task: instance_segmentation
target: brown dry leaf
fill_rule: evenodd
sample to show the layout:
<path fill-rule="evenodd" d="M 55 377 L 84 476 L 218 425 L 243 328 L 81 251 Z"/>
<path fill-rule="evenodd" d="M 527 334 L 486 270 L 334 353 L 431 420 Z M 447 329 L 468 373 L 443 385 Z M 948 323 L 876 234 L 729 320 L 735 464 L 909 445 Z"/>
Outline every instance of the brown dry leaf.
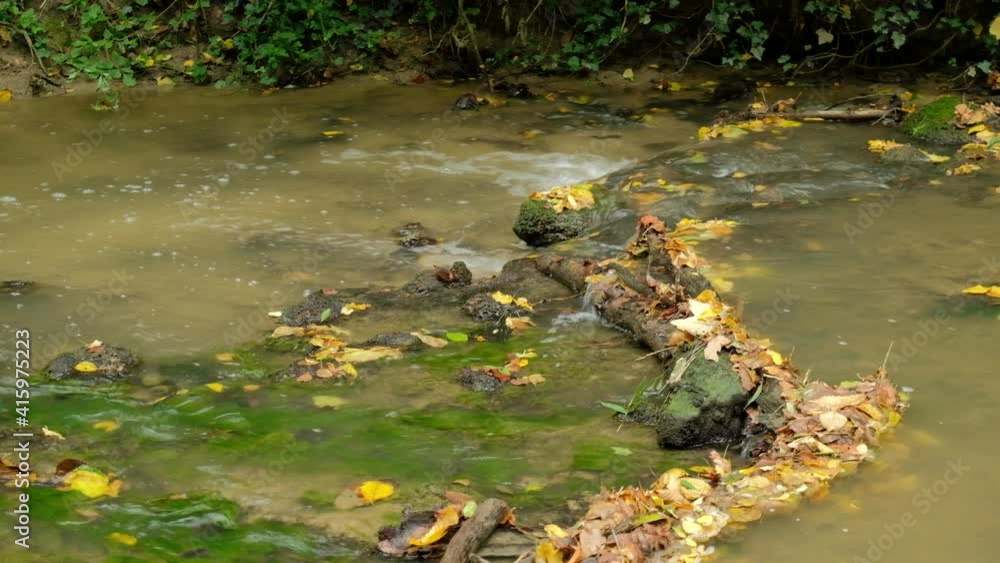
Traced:
<path fill-rule="evenodd" d="M 442 348 L 448 345 L 448 340 L 417 332 L 410 333 L 426 345 L 432 348 Z"/>
<path fill-rule="evenodd" d="M 704 357 L 709 360 L 719 362 L 719 353 L 723 347 L 732 341 L 726 336 L 722 334 L 718 334 L 710 339 L 706 344 L 704 352 Z"/>
<path fill-rule="evenodd" d="M 525 330 L 536 325 L 529 317 L 507 317 L 505 320 L 505 325 L 509 328 L 516 331 Z"/>
<path fill-rule="evenodd" d="M 846 416 L 838 412 L 832 411 L 828 411 L 819 415 L 819 423 L 828 431 L 834 432 L 842 429 L 847 424 L 848 420 Z"/>
<path fill-rule="evenodd" d="M 537 385 L 545 382 L 545 377 L 538 373 L 511 379 L 510 383 L 513 385 Z"/>

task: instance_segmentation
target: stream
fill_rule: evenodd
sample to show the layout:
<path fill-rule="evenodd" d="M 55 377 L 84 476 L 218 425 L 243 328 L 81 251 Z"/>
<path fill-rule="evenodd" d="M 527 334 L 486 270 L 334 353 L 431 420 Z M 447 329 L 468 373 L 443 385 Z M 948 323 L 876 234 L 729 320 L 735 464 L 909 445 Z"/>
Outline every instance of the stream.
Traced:
<path fill-rule="evenodd" d="M 121 476 L 123 494 L 91 500 L 49 488 L 32 487 L 32 549 L 14 547 L 12 525 L 0 525 L 0 560 L 21 562 L 176 561 L 380 561 L 369 549 L 377 528 L 397 522 L 403 507 L 429 507 L 451 488 L 482 498 L 497 496 L 516 508 L 521 524 L 572 523 L 588 493 L 651 480 L 670 467 L 703 464 L 707 452 L 658 450 L 652 430 L 618 423 L 598 401 L 626 402 L 638 386 L 661 375 L 657 363 L 624 335 L 602 325 L 575 300 L 545 303 L 533 317 L 538 326 L 506 341 L 458 344 L 378 364 L 348 385 L 269 384 L 263 376 L 288 364 L 288 357 L 256 353 L 249 347 L 278 325 L 266 314 L 299 301 L 307 289 L 400 286 L 423 270 L 463 260 L 477 277 L 492 275 L 507 261 L 533 253 L 510 232 L 519 205 L 530 192 L 625 171 L 698 184 L 696 189 L 642 195 L 586 248 L 622 248 L 637 213 L 731 219 L 740 223 L 731 237 L 699 246 L 748 325 L 813 377 L 834 382 L 870 373 L 885 362 L 895 383 L 912 390 L 912 405 L 898 430 L 857 475 L 838 480 L 824 498 L 752 525 L 718 545 L 725 561 L 856 563 L 932 561 L 946 549 L 948 560 L 989 561 L 1000 547 L 990 506 L 1000 502 L 1000 474 L 988 449 L 1000 388 L 990 366 L 1000 364 L 1000 308 L 959 293 L 970 284 L 1000 281 L 1000 176 L 988 167 L 971 176 L 945 177 L 943 166 L 883 164 L 865 148 L 868 139 L 891 138 L 893 132 L 869 126 L 820 123 L 698 143 L 696 133 L 716 113 L 694 89 L 671 96 L 640 88 L 615 92 L 591 82 L 560 79 L 544 86 L 550 96 L 462 113 L 450 108 L 465 87 L 433 83 L 405 87 L 363 77 L 320 88 L 258 93 L 186 88 L 126 92 L 118 112 L 95 112 L 87 95 L 21 101 L 0 108 L 4 181 L 0 185 L 0 280 L 31 279 L 36 288 L 0 297 L 0 362 L 13 366 L 13 332 L 30 328 L 34 366 L 95 339 L 128 347 L 142 356 L 145 367 L 139 384 L 86 387 L 65 383 L 33 386 L 31 420 L 67 437 L 34 443 L 34 466 L 47 472 L 63 458 L 76 458 Z M 456 384 L 455 372 L 468 365 L 503 364 L 508 353 L 536 350 L 531 366 L 547 381 L 483 397 Z M 472 323 L 413 311 L 394 313 L 400 325 L 436 331 L 467 331 Z M 370 478 L 394 482 L 397 494 L 372 506 L 346 506 L 354 488 Z M 392 231 L 411 221 L 426 225 L 442 244 L 401 249 Z M 13 376 L 0 373 L 0 434 L 8 437 L 13 424 Z M 812 94 L 845 99 L 856 85 Z M 338 397 L 337 408 L 316 407 L 314 395 Z M 134 547 L 107 539 L 113 532 L 139 538 Z M 4 493 L 0 502 L 9 521 L 16 497 Z M 215 357 L 228 352 L 244 357 L 239 365 Z M 364 323 L 344 326 L 366 338 Z"/>

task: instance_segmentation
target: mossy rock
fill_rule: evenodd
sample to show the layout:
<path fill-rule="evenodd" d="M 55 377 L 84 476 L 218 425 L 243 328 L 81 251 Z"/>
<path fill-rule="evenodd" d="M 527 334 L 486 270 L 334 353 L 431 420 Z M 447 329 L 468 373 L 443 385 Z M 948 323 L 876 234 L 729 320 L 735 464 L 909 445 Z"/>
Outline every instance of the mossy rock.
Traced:
<path fill-rule="evenodd" d="M 536 199 L 527 199 L 521 206 L 513 230 L 517 237 L 529 245 L 537 247 L 550 245 L 574 238 L 582 234 L 595 223 L 596 215 L 595 209 L 565 210 L 558 214 L 548 205 L 544 201 Z"/>
<path fill-rule="evenodd" d="M 658 443 L 661 447 L 671 449 L 687 449 L 711 444 L 737 441 L 741 439 L 746 420 L 745 409 L 750 396 L 743 388 L 738 375 L 733 369 L 728 354 L 720 354 L 718 362 L 709 360 L 699 353 L 676 385 L 667 391 L 667 395 L 650 397 L 635 411 L 634 419 L 656 427 Z"/>
<path fill-rule="evenodd" d="M 969 141 L 966 131 L 956 128 L 952 123 L 955 107 L 962 102 L 960 98 L 953 96 L 945 96 L 925 105 L 908 115 L 901 125 L 901 129 L 914 139 L 931 143 L 945 145 L 962 145 Z"/>
<path fill-rule="evenodd" d="M 53 359 L 46 367 L 44 371 L 53 380 L 73 379 L 78 381 L 99 382 L 111 382 L 123 380 L 134 374 L 139 367 L 141 362 L 140 358 L 124 347 L 103 344 L 95 347 L 84 347 L 78 350 L 62 354 Z M 87 362 L 87 369 L 81 364 Z"/>

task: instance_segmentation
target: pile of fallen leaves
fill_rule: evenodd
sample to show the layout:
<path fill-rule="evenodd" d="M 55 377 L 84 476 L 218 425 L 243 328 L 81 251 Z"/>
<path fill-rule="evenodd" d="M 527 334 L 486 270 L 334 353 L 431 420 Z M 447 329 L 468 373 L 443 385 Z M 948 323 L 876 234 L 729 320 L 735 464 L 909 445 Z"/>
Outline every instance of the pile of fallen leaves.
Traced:
<path fill-rule="evenodd" d="M 675 468 L 666 472 L 647 488 L 633 487 L 604 492 L 592 501 L 588 511 L 575 527 L 567 530 L 551 525 L 546 527 L 548 538 L 537 545 L 536 563 L 575 563 L 597 555 L 602 563 L 622 563 L 654 560 L 675 563 L 696 563 L 715 551 L 710 543 L 725 530 L 737 530 L 769 513 L 793 508 L 802 498 L 818 499 L 826 495 L 831 480 L 844 472 L 853 471 L 861 461 L 869 458 L 879 436 L 899 423 L 905 403 L 881 369 L 875 374 L 865 379 L 832 386 L 817 381 L 806 385 L 786 381 L 786 425 L 779 430 L 772 445 L 752 466 L 735 471 L 717 452 L 710 453 L 711 467 Z"/>
<path fill-rule="evenodd" d="M 746 391 L 754 390 L 752 404 L 768 379 L 778 384 L 785 406 L 781 413 L 784 423 L 752 466 L 736 471 L 716 451 L 711 454 L 712 466 L 669 470 L 647 488 L 635 487 L 605 492 L 593 500 L 586 515 L 571 530 L 552 525 L 545 527 L 548 538 L 537 545 L 536 563 L 576 563 L 597 556 L 602 563 L 628 563 L 649 560 L 694 563 L 713 552 L 710 542 L 726 529 L 734 529 L 761 518 L 763 514 L 794 505 L 799 498 L 824 496 L 830 480 L 868 458 L 880 435 L 897 425 L 906 404 L 881 369 L 870 377 L 833 386 L 820 382 L 807 382 L 780 353 L 770 349 L 768 340 L 750 338 L 731 306 L 722 302 L 713 290 L 705 290 L 695 297 L 684 299 L 683 292 L 674 287 L 656 288 L 657 302 L 668 294 L 677 298 L 675 303 L 661 304 L 672 325 L 678 328 L 670 347 L 699 343 L 706 359 L 720 362 L 719 353 L 725 350 Z M 647 215 L 640 220 L 638 238 L 628 247 L 628 255 L 637 257 L 661 251 L 669 257 L 675 268 L 695 268 L 702 262 L 683 239 L 697 224 L 688 222 L 671 232 L 659 219 Z M 752 422 L 762 415 L 754 404 L 746 408 Z M 588 282 L 607 282 L 607 272 L 588 277 Z M 708 231 L 723 232 L 732 225 L 715 224 Z"/>
<path fill-rule="evenodd" d="M 580 210 L 590 208 L 595 205 L 595 199 L 592 191 L 597 185 L 592 183 L 583 183 L 572 185 L 554 187 L 546 191 L 534 192 L 529 195 L 529 199 L 543 200 L 555 213 L 560 213 L 566 210 Z"/>

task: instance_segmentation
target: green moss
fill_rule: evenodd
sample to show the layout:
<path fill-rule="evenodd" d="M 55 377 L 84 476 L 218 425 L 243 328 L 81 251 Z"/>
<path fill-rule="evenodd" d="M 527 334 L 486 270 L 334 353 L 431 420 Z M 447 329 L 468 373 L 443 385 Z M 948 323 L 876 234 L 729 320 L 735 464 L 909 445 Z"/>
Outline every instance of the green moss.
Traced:
<path fill-rule="evenodd" d="M 964 144 L 967 140 L 966 132 L 958 129 L 951 123 L 954 118 L 954 108 L 962 101 L 956 96 L 945 96 L 925 105 L 908 115 L 901 125 L 902 130 L 915 139 L 940 144 Z"/>
<path fill-rule="evenodd" d="M 589 209 L 576 211 L 566 210 L 561 213 L 557 213 L 542 200 L 529 199 L 522 203 L 513 228 L 515 234 L 526 243 L 532 246 L 546 246 L 576 237 L 580 235 L 593 224 L 595 217 L 595 209 Z"/>

